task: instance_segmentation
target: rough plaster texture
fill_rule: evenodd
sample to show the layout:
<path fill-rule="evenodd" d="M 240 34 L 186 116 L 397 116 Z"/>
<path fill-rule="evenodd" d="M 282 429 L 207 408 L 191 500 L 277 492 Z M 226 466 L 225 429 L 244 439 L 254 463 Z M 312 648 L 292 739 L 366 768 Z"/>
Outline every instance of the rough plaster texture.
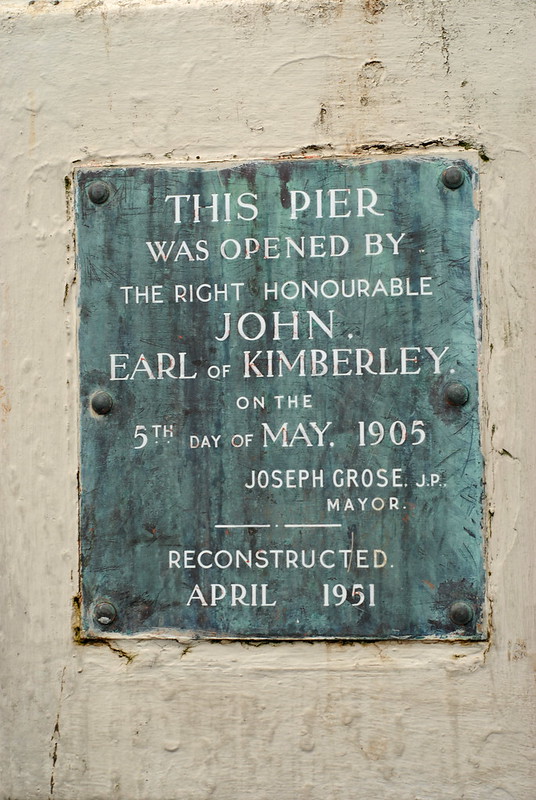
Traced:
<path fill-rule="evenodd" d="M 2 701 L 0 797 L 15 800 L 109 800 L 243 800 L 336 800 L 344 796 L 396 800 L 532 800 L 536 795 L 532 755 L 534 628 L 535 339 L 534 286 L 536 152 L 534 98 L 536 14 L 533 0 L 433 0 L 158 2 L 3 1 L 0 6 L 1 111 L 1 360 L 0 364 Z M 72 244 L 72 218 L 64 184 L 75 163 L 148 163 L 262 157 L 305 152 L 350 154 L 373 148 L 461 146 L 480 149 L 482 190 L 482 276 L 486 333 L 482 360 L 483 432 L 488 500 L 490 643 L 464 645 L 414 643 L 252 646 L 148 641 L 119 646 L 81 645 L 75 642 L 73 600 L 77 593 L 77 446 L 76 281 Z"/>

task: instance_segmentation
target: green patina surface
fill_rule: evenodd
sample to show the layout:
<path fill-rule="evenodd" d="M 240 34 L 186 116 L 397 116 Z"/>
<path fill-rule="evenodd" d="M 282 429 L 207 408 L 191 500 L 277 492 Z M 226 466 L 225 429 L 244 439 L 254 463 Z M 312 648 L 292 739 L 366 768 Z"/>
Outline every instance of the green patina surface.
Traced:
<path fill-rule="evenodd" d="M 80 280 L 79 331 L 81 398 L 81 569 L 85 636 L 188 632 L 202 637 L 383 639 L 404 637 L 483 638 L 482 464 L 478 409 L 478 289 L 474 168 L 468 163 L 435 156 L 370 161 L 321 159 L 184 168 L 95 168 L 76 172 L 76 232 Z M 113 396 L 113 411 L 99 415 L 91 409 L 91 398 L 100 390 Z M 454 190 L 443 185 L 442 172 L 454 164 L 464 172 L 464 185 Z M 454 381 L 467 387 L 470 399 L 463 405 L 448 403 L 445 393 Z M 465 626 L 451 619 L 452 603 L 467 603 L 474 616 Z M 89 198 L 96 181 L 105 181 L 110 196 L 99 204 Z M 117 616 L 111 623 L 95 613 L 102 601 L 113 603 Z"/>

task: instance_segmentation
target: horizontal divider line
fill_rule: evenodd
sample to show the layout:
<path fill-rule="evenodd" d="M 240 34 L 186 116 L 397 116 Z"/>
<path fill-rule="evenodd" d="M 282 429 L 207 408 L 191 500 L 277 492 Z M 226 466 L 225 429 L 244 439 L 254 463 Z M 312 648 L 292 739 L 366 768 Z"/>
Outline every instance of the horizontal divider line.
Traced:
<path fill-rule="evenodd" d="M 273 527 L 269 524 L 257 524 L 235 525 L 231 524 L 227 525 L 221 524 L 213 526 L 216 528 L 268 528 Z"/>
<path fill-rule="evenodd" d="M 220 529 L 225 529 L 234 528 L 238 529 L 259 528 L 263 528 L 280 527 L 277 525 L 273 526 L 270 524 L 256 524 L 252 523 L 250 524 L 243 524 L 239 525 L 233 524 L 218 524 L 213 527 Z M 284 524 L 283 527 L 288 528 L 338 528 L 342 527 L 342 524 L 317 524 L 300 523 L 296 524 Z"/>
<path fill-rule="evenodd" d="M 299 524 L 285 524 L 284 527 L 287 528 L 338 528 L 342 527 L 342 524 L 312 524 L 303 523 Z"/>

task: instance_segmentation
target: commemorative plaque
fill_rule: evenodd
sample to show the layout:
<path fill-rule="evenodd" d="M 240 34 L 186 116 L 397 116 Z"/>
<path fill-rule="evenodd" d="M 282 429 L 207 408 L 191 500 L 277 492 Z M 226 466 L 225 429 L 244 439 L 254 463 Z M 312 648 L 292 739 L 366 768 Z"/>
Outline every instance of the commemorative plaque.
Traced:
<path fill-rule="evenodd" d="M 218 639 L 483 639 L 482 458 L 480 448 L 478 387 L 479 327 L 477 174 L 470 159 L 416 156 L 376 160 L 306 159 L 176 167 L 93 167 L 76 171 L 76 231 L 79 278 L 79 343 L 81 398 L 80 512 L 82 632 L 83 637 L 178 636 Z"/>

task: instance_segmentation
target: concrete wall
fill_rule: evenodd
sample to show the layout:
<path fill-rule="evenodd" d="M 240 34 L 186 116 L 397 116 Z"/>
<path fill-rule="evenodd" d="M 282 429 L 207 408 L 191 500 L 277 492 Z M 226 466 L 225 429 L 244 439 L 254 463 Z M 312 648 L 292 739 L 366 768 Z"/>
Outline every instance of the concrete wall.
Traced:
<path fill-rule="evenodd" d="M 536 796 L 532 755 L 534 628 L 535 341 L 534 284 L 536 150 L 534 98 L 536 16 L 532 0 L 297 0 L 159 1 L 3 0 L 0 9 L 2 91 L 0 102 L 1 242 L 0 481 L 2 538 L 0 796 L 7 799 L 236 800 L 337 800 L 345 796 L 387 800 L 528 800 Z M 485 334 L 482 371 L 491 638 L 486 644 L 417 643 L 240 645 L 159 641 L 82 645 L 75 642 L 73 600 L 78 593 L 76 280 L 72 238 L 73 218 L 64 183 L 74 164 L 207 161 L 313 152 L 323 154 L 469 146 L 481 152 L 482 270 Z"/>

